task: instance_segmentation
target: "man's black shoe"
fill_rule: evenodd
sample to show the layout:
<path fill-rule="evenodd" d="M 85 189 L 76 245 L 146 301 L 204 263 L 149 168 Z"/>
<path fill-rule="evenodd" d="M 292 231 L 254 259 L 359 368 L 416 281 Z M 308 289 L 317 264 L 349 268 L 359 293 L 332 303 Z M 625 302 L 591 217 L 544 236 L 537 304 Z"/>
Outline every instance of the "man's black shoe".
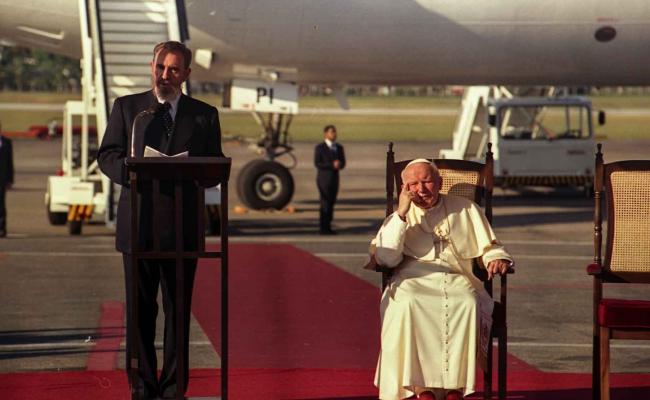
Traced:
<path fill-rule="evenodd" d="M 338 234 L 334 231 L 330 229 L 328 230 L 321 230 L 319 233 L 322 235 L 334 235 Z"/>

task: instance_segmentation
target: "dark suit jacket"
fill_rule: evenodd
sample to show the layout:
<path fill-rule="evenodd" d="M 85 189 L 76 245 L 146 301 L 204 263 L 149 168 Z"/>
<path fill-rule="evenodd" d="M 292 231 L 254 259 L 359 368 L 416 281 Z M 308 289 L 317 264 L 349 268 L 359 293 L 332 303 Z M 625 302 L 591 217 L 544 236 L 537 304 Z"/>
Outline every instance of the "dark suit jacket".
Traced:
<path fill-rule="evenodd" d="M 13 157 L 12 144 L 11 140 L 3 136 L 0 139 L 2 141 L 2 145 L 0 148 L 0 190 L 4 190 L 7 184 L 14 182 L 14 176 Z"/>
<path fill-rule="evenodd" d="M 135 118 L 140 112 L 156 105 L 157 101 L 152 91 L 121 97 L 115 100 L 101 145 L 98 151 L 98 162 L 101 170 L 114 182 L 122 186 L 118 207 L 117 220 L 116 245 L 117 250 L 128 254 L 131 250 L 130 194 L 127 171 L 124 161 L 130 155 L 132 126 Z M 170 155 L 188 151 L 190 156 L 222 156 L 220 125 L 216 108 L 181 94 L 175 119 L 173 135 L 168 141 L 160 118 L 154 118 L 147 124 L 142 124 L 144 131 L 137 135 L 145 140 L 136 140 L 136 155 L 141 156 L 146 144 Z M 161 201 L 153 206 L 150 187 L 143 187 L 139 197 L 140 219 L 139 224 L 140 242 L 144 248 L 150 248 L 152 244 L 151 223 L 153 218 L 158 219 L 163 251 L 174 248 L 175 235 L 173 227 L 174 207 L 171 184 L 162 182 L 161 187 Z M 196 249 L 196 227 L 197 217 L 204 211 L 195 209 L 197 190 L 204 190 L 188 183 L 184 188 L 183 232 L 185 249 Z"/>
<path fill-rule="evenodd" d="M 345 167 L 345 156 L 343 146 L 337 142 L 337 153 L 335 158 L 325 142 L 322 142 L 315 147 L 314 158 L 314 163 L 317 169 L 317 184 L 321 190 L 329 192 L 337 190 L 338 188 L 339 171 Z M 334 169 L 332 164 L 335 159 L 340 160 L 340 167 L 338 171 Z"/>

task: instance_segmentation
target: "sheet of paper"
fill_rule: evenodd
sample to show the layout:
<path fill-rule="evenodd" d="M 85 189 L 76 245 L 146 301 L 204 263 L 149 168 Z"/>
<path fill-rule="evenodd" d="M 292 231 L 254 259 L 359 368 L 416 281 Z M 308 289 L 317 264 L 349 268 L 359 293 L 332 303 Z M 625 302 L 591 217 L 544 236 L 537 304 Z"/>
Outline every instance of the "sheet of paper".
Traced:
<path fill-rule="evenodd" d="M 144 157 L 166 157 L 166 155 L 153 148 L 149 146 L 146 146 L 144 152 Z"/>
<path fill-rule="evenodd" d="M 146 146 L 144 152 L 144 157 L 179 157 L 183 158 L 184 157 L 188 157 L 189 153 L 186 151 L 170 156 L 167 155 L 149 146 Z"/>

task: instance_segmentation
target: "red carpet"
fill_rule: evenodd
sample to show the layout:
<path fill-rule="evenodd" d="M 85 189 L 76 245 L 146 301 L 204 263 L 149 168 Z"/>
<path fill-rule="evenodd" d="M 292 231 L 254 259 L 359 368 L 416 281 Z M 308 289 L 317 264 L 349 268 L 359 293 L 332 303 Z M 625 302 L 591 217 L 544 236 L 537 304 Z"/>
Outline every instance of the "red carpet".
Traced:
<path fill-rule="evenodd" d="M 310 254 L 289 245 L 237 245 L 231 245 L 230 320 L 230 399 L 243 400 L 257 398 L 261 395 L 266 399 L 323 399 L 360 400 L 377 398 L 372 382 L 379 343 L 378 289 Z M 0 374 L 0 398 L 8 400 L 28 399 L 33 400 L 129 399 L 124 371 L 69 371 L 63 372 Z M 509 366 L 509 399 L 538 400 L 586 400 L 591 398 L 591 374 L 549 373 L 542 372 L 510 355 Z M 220 346 L 219 325 L 220 289 L 218 261 L 202 262 L 197 273 L 193 312 L 217 350 Z M 650 399 L 650 374 L 612 374 L 612 399 Z M 193 369 L 188 396 L 214 396 L 219 394 L 219 371 Z M 99 324 L 110 326 L 113 318 Z"/>
<path fill-rule="evenodd" d="M 230 365 L 234 368 L 375 368 L 379 345 L 379 290 L 367 283 L 311 254 L 289 245 L 278 244 L 244 245 L 231 245 L 230 286 Z M 193 313 L 216 349 L 220 349 L 220 285 L 218 261 L 205 261 L 200 263 L 197 273 L 193 303 Z"/>
<path fill-rule="evenodd" d="M 376 391 L 371 387 L 372 371 L 316 369 L 233 369 L 230 376 L 231 392 L 230 399 L 235 400 L 259 399 L 259 394 L 264 394 L 265 399 L 286 399 L 307 400 L 316 399 L 367 400 L 376 399 Z M 98 372 L 80 371 L 1 374 L 0 379 L 0 391 L 2 400 L 128 400 L 128 390 L 124 372 L 116 370 Z M 591 400 L 591 377 L 587 374 L 544 373 L 540 372 L 522 373 L 514 372 L 508 376 L 510 387 L 507 398 L 514 400 Z M 650 399 L 650 374 L 612 374 L 612 400 Z M 218 370 L 203 370 L 195 369 L 191 371 L 189 396 L 204 397 L 219 395 L 219 379 Z M 475 394 L 472 399 L 481 398 Z"/>

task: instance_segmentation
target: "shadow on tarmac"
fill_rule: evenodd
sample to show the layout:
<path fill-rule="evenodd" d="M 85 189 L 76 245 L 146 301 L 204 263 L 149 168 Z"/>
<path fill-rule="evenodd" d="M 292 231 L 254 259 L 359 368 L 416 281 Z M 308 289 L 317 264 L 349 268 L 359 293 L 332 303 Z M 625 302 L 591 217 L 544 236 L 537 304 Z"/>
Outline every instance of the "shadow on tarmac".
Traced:
<path fill-rule="evenodd" d="M 89 348 L 80 348 L 79 344 L 86 342 L 90 338 L 95 337 L 97 333 L 97 327 L 81 327 L 77 328 L 46 329 L 30 330 L 17 330 L 0 332 L 0 343 L 7 345 L 26 346 L 45 343 L 50 344 L 65 343 L 70 345 L 68 346 L 42 349 L 34 348 L 18 348 L 14 350 L 6 350 L 0 351 L 0 360 L 4 360 L 39 357 L 48 357 L 62 355 L 84 354 L 89 352 Z"/>

